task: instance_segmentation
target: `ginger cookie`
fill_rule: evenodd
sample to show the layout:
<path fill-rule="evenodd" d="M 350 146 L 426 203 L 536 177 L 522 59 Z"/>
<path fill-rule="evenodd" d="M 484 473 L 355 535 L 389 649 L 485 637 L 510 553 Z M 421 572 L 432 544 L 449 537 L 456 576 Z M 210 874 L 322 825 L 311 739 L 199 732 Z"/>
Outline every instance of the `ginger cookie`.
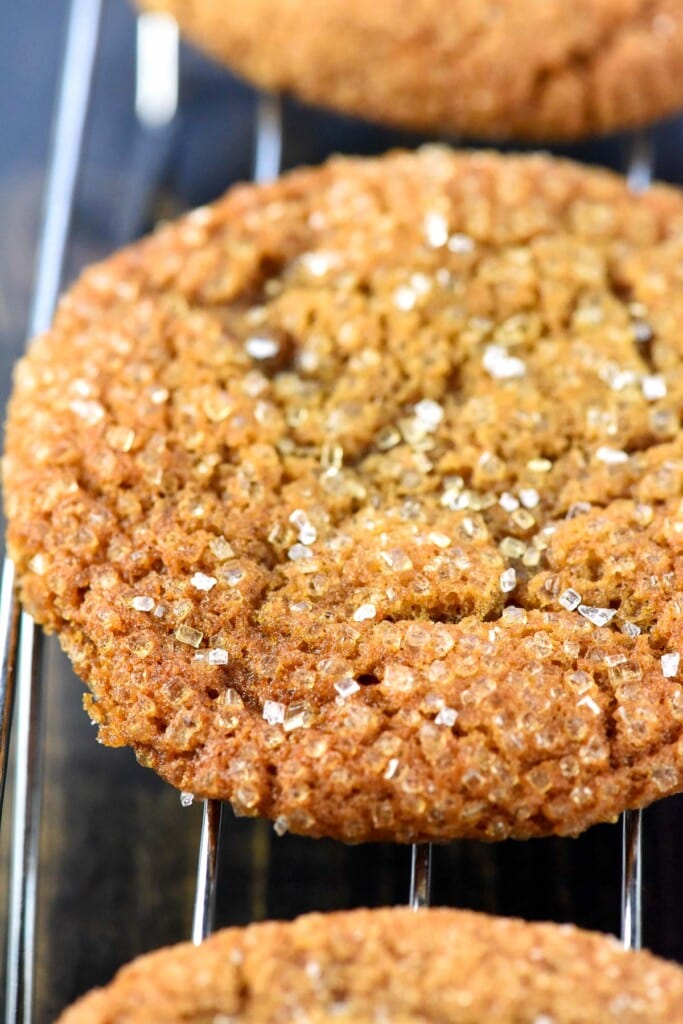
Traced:
<path fill-rule="evenodd" d="M 267 89 L 290 90 L 305 99 L 368 118 L 426 131 L 447 131 L 488 138 L 568 139 L 639 126 L 683 107 L 683 2 L 676 0 L 578 0 L 568 7 L 566 0 L 412 0 L 411 4 L 400 0 L 326 0 L 312 9 L 306 0 L 247 0 L 226 5 L 222 0 L 138 0 L 145 9 L 172 13 L 191 40 L 250 80 Z"/>
<path fill-rule="evenodd" d="M 593 1024 L 615 1020 L 624 1024 L 683 1023 L 683 970 L 646 952 L 625 952 L 614 938 L 564 925 L 530 923 L 449 909 L 413 910 L 398 908 L 306 915 L 290 923 L 272 922 L 221 931 L 197 947 L 185 943 L 144 956 L 122 969 L 108 987 L 90 993 L 63 1014 L 59 1024 L 169 1024 L 205 1021 L 264 1024 L 300 1020 L 318 1024 L 335 1021 L 404 1024 Z"/>
<path fill-rule="evenodd" d="M 635 197 L 619 177 L 543 156 L 507 157 L 428 148 L 374 160 L 337 159 L 266 186 L 243 186 L 85 272 L 61 302 L 54 324 L 18 365 L 7 427 L 4 477 L 9 546 L 25 607 L 60 640 L 91 692 L 85 703 L 105 745 L 132 745 L 138 758 L 182 791 L 231 801 L 238 814 L 270 816 L 278 830 L 348 840 L 416 841 L 571 834 L 683 788 L 683 432 L 683 196 L 662 186 Z"/>

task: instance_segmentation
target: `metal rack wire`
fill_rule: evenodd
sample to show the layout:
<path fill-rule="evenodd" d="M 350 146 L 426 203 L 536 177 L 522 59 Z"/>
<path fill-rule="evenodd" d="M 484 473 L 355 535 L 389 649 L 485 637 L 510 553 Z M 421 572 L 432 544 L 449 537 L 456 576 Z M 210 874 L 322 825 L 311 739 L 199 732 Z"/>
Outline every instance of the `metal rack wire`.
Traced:
<path fill-rule="evenodd" d="M 29 615 L 19 610 L 14 594 L 14 568 L 7 558 L 4 563 L 0 601 L 0 814 L 5 787 L 11 725 L 14 712 L 15 759 L 8 929 L 6 1024 L 33 1022 L 36 900 L 41 809 L 43 704 L 40 670 L 41 635 Z M 90 100 L 102 13 L 102 0 L 71 0 L 66 42 L 56 109 L 28 333 L 30 337 L 49 327 L 60 288 Z M 138 19 L 136 113 L 142 125 L 152 130 L 173 119 L 178 103 L 178 32 L 171 20 L 143 14 Z M 203 808 L 192 926 L 192 941 L 199 943 L 213 930 L 218 876 L 218 855 L 222 810 L 219 801 L 205 801 Z M 625 948 L 639 948 L 642 934 L 642 815 L 639 810 L 623 814 L 621 936 Z M 276 177 L 280 168 L 282 148 L 282 118 L 279 98 L 263 94 L 257 108 L 252 180 L 260 183 Z M 413 845 L 408 902 L 416 911 L 430 904 L 431 845 Z M 647 132 L 633 137 L 625 170 L 633 191 L 647 189 L 652 179 L 653 145 Z"/>

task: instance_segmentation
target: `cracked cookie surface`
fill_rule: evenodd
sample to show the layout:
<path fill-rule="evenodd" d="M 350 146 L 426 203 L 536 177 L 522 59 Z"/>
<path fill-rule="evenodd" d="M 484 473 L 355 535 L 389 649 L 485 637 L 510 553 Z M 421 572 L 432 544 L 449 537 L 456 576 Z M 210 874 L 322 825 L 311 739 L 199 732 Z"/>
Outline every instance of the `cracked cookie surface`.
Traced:
<path fill-rule="evenodd" d="M 450 131 L 487 138 L 567 139 L 642 125 L 683 107 L 683 3 L 679 0 L 575 0 L 569 9 L 565 0 L 412 0 L 378 0 L 371 4 L 345 0 L 329 0 L 317 6 L 314 18 L 304 0 L 249 0 L 227 6 L 222 0 L 138 0 L 144 8 L 172 13 L 190 38 L 254 82 L 269 89 L 291 90 L 308 100 L 333 106 L 349 113 L 428 131 Z"/>
<path fill-rule="evenodd" d="M 571 834 L 680 789 L 683 767 L 682 586 L 683 390 L 683 198 L 662 186 L 636 197 L 613 175 L 540 156 L 520 158 L 429 149 L 367 161 L 339 159 L 264 187 L 244 186 L 87 271 L 60 303 L 55 323 L 18 366 L 8 421 L 4 476 L 9 545 L 25 606 L 59 639 L 92 693 L 85 702 L 105 744 L 133 746 L 139 760 L 184 791 L 231 801 L 237 813 L 272 817 L 277 829 L 358 842 Z"/>
<path fill-rule="evenodd" d="M 132 1024 L 223 1021 L 266 1024 L 301 1019 L 317 1024 L 333 1021 L 404 1024 L 488 1024 L 589 1024 L 612 1021 L 624 1024 L 680 1023 L 683 1019 L 683 970 L 644 952 L 625 952 L 614 938 L 564 925 L 540 924 L 444 909 L 414 911 L 397 908 L 304 916 L 290 923 L 272 922 L 222 931 L 197 947 L 185 944 L 146 955 L 124 968 L 106 988 L 91 993 L 61 1016 L 60 1024 Z"/>

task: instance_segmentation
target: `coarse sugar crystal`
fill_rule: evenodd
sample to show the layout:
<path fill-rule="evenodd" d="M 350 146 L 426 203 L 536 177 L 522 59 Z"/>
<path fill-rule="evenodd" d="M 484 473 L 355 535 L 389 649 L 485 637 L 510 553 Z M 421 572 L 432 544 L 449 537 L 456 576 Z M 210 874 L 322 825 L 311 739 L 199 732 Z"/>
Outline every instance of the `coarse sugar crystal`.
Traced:
<path fill-rule="evenodd" d="M 182 624 L 175 631 L 175 638 L 182 643 L 198 649 L 203 639 L 203 633 L 195 628 Z"/>
<path fill-rule="evenodd" d="M 661 656 L 661 663 L 662 673 L 665 678 L 673 678 L 678 674 L 680 661 L 680 654 L 677 652 L 670 652 Z"/>
<path fill-rule="evenodd" d="M 366 603 L 359 606 L 353 613 L 353 620 L 359 622 L 374 619 L 376 615 L 376 606 L 372 603 Z"/>
<path fill-rule="evenodd" d="M 271 700 L 265 700 L 263 707 L 263 718 L 267 723 L 272 725 L 284 723 L 286 708 L 284 703 Z"/>
<path fill-rule="evenodd" d="M 415 677 L 412 671 L 408 666 L 398 663 L 390 663 L 385 666 L 383 681 L 384 685 L 396 690 L 405 692 L 413 688 L 415 681 Z"/>
<path fill-rule="evenodd" d="M 513 591 L 517 584 L 517 576 L 514 568 L 508 568 L 502 573 L 501 573 L 499 582 L 500 588 L 503 593 L 508 593 Z"/>
<path fill-rule="evenodd" d="M 247 354 L 252 358 L 258 360 L 264 360 L 271 359 L 277 355 L 279 351 L 279 344 L 273 337 L 265 336 L 253 336 L 247 339 L 244 346 Z"/>
<path fill-rule="evenodd" d="M 208 649 L 207 656 L 207 660 L 210 665 L 224 665 L 228 664 L 229 658 L 228 652 L 223 648 L 217 648 Z"/>
<path fill-rule="evenodd" d="M 207 575 L 198 571 L 192 576 L 190 581 L 192 586 L 199 591 L 208 592 L 216 585 L 217 581 L 215 577 Z"/>
<path fill-rule="evenodd" d="M 575 590 L 571 588 L 568 588 L 561 593 L 558 599 L 559 602 L 562 607 L 569 611 L 573 611 L 577 609 L 581 603 L 581 595 Z"/>
<path fill-rule="evenodd" d="M 434 720 L 435 724 L 450 727 L 454 725 L 457 719 L 458 715 L 457 711 L 453 708 L 447 706 L 440 709 Z"/>
<path fill-rule="evenodd" d="M 596 607 L 578 604 L 578 613 L 598 628 L 609 624 L 616 614 L 616 610 L 602 607 Z"/>
<path fill-rule="evenodd" d="M 347 677 L 340 680 L 334 684 L 334 688 L 343 700 L 357 692 L 361 689 L 360 684 L 352 677 Z"/>
<path fill-rule="evenodd" d="M 648 401 L 656 401 L 667 396 L 667 387 L 665 378 L 660 375 L 650 375 L 642 377 L 641 384 L 642 391 L 644 398 Z"/>

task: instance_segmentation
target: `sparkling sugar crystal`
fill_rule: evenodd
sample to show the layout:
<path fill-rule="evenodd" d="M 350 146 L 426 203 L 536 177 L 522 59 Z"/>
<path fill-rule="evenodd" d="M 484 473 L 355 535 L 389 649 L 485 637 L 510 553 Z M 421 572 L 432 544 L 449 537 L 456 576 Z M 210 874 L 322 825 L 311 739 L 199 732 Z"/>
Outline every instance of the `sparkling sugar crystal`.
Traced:
<path fill-rule="evenodd" d="M 628 453 L 622 450 L 612 448 L 608 446 L 602 446 L 597 449 L 595 455 L 598 460 L 608 465 L 612 465 L 623 464 L 629 460 Z"/>
<path fill-rule="evenodd" d="M 437 212 L 430 212 L 426 214 L 423 223 L 423 229 L 425 237 L 429 245 L 433 248 L 440 248 L 446 245 L 449 235 L 448 223 L 443 215 Z"/>
<path fill-rule="evenodd" d="M 593 698 L 587 695 L 577 702 L 577 707 L 585 706 L 589 708 L 593 714 L 598 715 L 600 714 L 600 708 Z"/>
<path fill-rule="evenodd" d="M 242 381 L 241 388 L 243 392 L 253 398 L 255 398 L 262 394 L 268 387 L 267 380 L 258 370 L 253 370 L 246 373 Z"/>
<path fill-rule="evenodd" d="M 437 531 L 433 531 L 429 533 L 428 538 L 432 544 L 442 549 L 448 548 L 451 544 L 451 538 L 447 535 Z"/>
<path fill-rule="evenodd" d="M 539 565 L 541 558 L 541 552 L 533 548 L 528 548 L 521 559 L 524 566 L 531 567 L 536 567 Z"/>
<path fill-rule="evenodd" d="M 426 430 L 430 432 L 434 431 L 438 427 L 442 420 L 444 415 L 444 411 L 441 405 L 434 401 L 427 399 L 423 399 L 415 405 L 414 409 L 415 415 Z"/>
<path fill-rule="evenodd" d="M 391 758 L 388 763 L 387 767 L 383 775 L 384 779 L 389 780 L 395 776 L 399 766 L 399 760 L 396 758 Z"/>
<path fill-rule="evenodd" d="M 108 429 L 106 433 L 106 438 L 107 442 L 112 449 L 126 453 L 132 449 L 135 439 L 135 433 L 132 429 L 119 426 L 115 426 Z"/>
<path fill-rule="evenodd" d="M 416 303 L 417 296 L 415 291 L 411 288 L 407 286 L 401 286 L 395 289 L 392 298 L 393 303 L 396 308 L 402 311 L 409 311 L 413 309 Z"/>
<path fill-rule="evenodd" d="M 531 472 L 538 473 L 546 473 L 551 471 L 553 464 L 548 458 L 538 457 L 540 458 L 533 458 L 527 462 L 527 467 Z"/>
<path fill-rule="evenodd" d="M 381 451 L 388 451 L 395 447 L 401 443 L 401 434 L 396 428 L 390 427 L 384 427 L 378 433 L 375 441 L 377 448 Z"/>
<path fill-rule="evenodd" d="M 245 350 L 250 357 L 254 359 L 261 360 L 271 359 L 277 355 L 279 351 L 279 346 L 276 340 L 267 336 L 254 336 L 247 339 L 245 343 Z"/>
<path fill-rule="evenodd" d="M 92 385 L 86 380 L 81 378 L 71 381 L 70 390 L 82 397 L 88 397 L 93 393 Z"/>
<path fill-rule="evenodd" d="M 374 604 L 370 603 L 365 603 L 358 607 L 353 614 L 353 620 L 358 622 L 373 619 L 376 615 L 376 608 Z"/>
<path fill-rule="evenodd" d="M 208 592 L 216 585 L 217 581 L 215 577 L 206 575 L 200 572 L 197 572 L 192 576 L 190 581 L 192 586 L 199 591 Z"/>
<path fill-rule="evenodd" d="M 155 605 L 155 601 L 153 598 L 144 596 L 135 596 L 131 602 L 134 610 L 142 612 L 149 612 L 153 610 Z"/>
<path fill-rule="evenodd" d="M 592 507 L 590 503 L 586 502 L 575 502 L 568 507 L 565 518 L 568 520 L 572 519 L 580 515 L 589 513 Z"/>
<path fill-rule="evenodd" d="M 441 626 L 436 628 L 434 640 L 434 652 L 440 656 L 444 655 L 450 651 L 455 645 L 455 640 L 451 634 L 445 626 Z"/>
<path fill-rule="evenodd" d="M 293 561 L 307 559 L 313 557 L 313 553 L 310 547 L 301 543 L 297 543 L 288 549 L 288 558 Z"/>
<path fill-rule="evenodd" d="M 663 654 L 660 660 L 661 661 L 662 673 L 665 678 L 672 678 L 676 676 L 679 670 L 680 656 L 678 652 Z"/>
<path fill-rule="evenodd" d="M 361 687 L 357 681 L 351 677 L 341 679 L 341 680 L 334 684 L 334 688 L 342 699 L 344 699 L 359 691 Z"/>
<path fill-rule="evenodd" d="M 223 574 L 223 577 L 227 585 L 232 587 L 236 586 L 243 579 L 244 575 L 243 570 L 237 567 L 227 569 Z"/>
<path fill-rule="evenodd" d="M 609 385 L 612 390 L 617 391 L 621 391 L 628 387 L 632 386 L 637 380 L 636 374 L 630 370 L 622 370 L 615 368 L 607 372 L 603 378 Z"/>
<path fill-rule="evenodd" d="M 474 240 L 470 236 L 460 233 L 454 233 L 448 241 L 447 246 L 449 251 L 454 253 L 465 254 L 473 251 L 475 246 Z"/>
<path fill-rule="evenodd" d="M 180 625 L 175 631 L 175 638 L 182 643 L 193 647 L 198 648 L 202 641 L 203 637 L 203 632 L 186 625 Z"/>
<path fill-rule="evenodd" d="M 106 411 L 98 401 L 88 401 L 79 399 L 75 399 L 70 403 L 69 407 L 78 417 L 82 419 L 89 425 L 95 425 L 103 419 Z"/>
<path fill-rule="evenodd" d="M 578 670 L 567 674 L 566 679 L 579 693 L 583 693 L 587 690 L 590 689 L 593 684 L 591 676 L 586 672 L 582 670 Z"/>
<path fill-rule="evenodd" d="M 412 622 L 407 627 L 405 633 L 405 642 L 409 647 L 418 648 L 422 648 L 428 645 L 432 639 L 433 635 L 431 629 L 424 626 L 417 622 Z"/>
<path fill-rule="evenodd" d="M 624 684 L 632 682 L 636 682 L 642 679 L 643 671 L 641 667 L 637 662 L 625 660 L 622 662 L 607 669 L 611 682 L 618 684 Z"/>
<path fill-rule="evenodd" d="M 299 541 L 304 545 L 309 545 L 313 543 L 317 540 L 317 530 L 310 522 L 301 527 L 299 534 Z"/>
<path fill-rule="evenodd" d="M 606 625 L 612 620 L 616 613 L 613 609 L 589 606 L 579 604 L 578 609 L 579 613 L 596 627 L 601 627 Z"/>
<path fill-rule="evenodd" d="M 540 499 L 539 492 L 534 488 L 522 488 L 519 493 L 520 501 L 525 508 L 530 510 L 538 506 Z"/>
<path fill-rule="evenodd" d="M 274 725 L 284 723 L 286 708 L 285 704 L 276 701 L 266 700 L 263 706 L 263 719 L 269 724 Z"/>
<path fill-rule="evenodd" d="M 522 624 L 526 624 L 527 620 L 527 613 L 525 609 L 517 606 L 506 606 L 502 612 L 502 620 L 508 622 Z"/>
<path fill-rule="evenodd" d="M 457 719 L 458 715 L 457 711 L 454 708 L 446 706 L 439 711 L 434 720 L 435 724 L 450 727 L 454 725 Z"/>
<path fill-rule="evenodd" d="M 211 648 L 207 653 L 207 660 L 210 665 L 225 665 L 228 663 L 229 657 L 227 650 L 220 648 Z"/>
<path fill-rule="evenodd" d="M 520 539 L 512 537 L 504 537 L 499 545 L 499 549 L 502 555 L 507 558 L 518 559 L 522 558 L 527 549 L 527 545 Z"/>
<path fill-rule="evenodd" d="M 504 511 L 509 512 L 515 511 L 519 508 L 520 502 L 515 496 L 508 492 L 504 492 L 499 499 L 499 504 Z"/>
<path fill-rule="evenodd" d="M 302 509 L 298 508 L 293 510 L 289 517 L 289 522 L 296 526 L 299 530 L 308 525 L 309 521 L 307 513 Z"/>
<path fill-rule="evenodd" d="M 569 611 L 573 611 L 577 609 L 581 603 L 581 595 L 575 590 L 571 588 L 568 588 L 561 593 L 558 599 L 559 602 L 562 607 Z"/>
<path fill-rule="evenodd" d="M 305 727 L 310 720 L 309 707 L 306 703 L 296 703 L 288 707 L 286 711 L 283 725 L 285 732 L 290 732 L 296 729 Z"/>
<path fill-rule="evenodd" d="M 507 568 L 500 576 L 499 582 L 501 591 L 504 593 L 508 593 L 513 591 L 517 584 L 517 576 L 514 568 Z"/>
<path fill-rule="evenodd" d="M 218 536 L 212 539 L 209 544 L 209 548 L 214 557 L 220 561 L 224 561 L 235 556 L 235 552 L 229 542 L 223 537 Z"/>
<path fill-rule="evenodd" d="M 470 538 L 481 537 L 485 535 L 486 529 L 480 521 L 476 520 L 469 516 L 467 516 L 462 520 L 461 527 L 463 533 Z"/>
<path fill-rule="evenodd" d="M 641 383 L 642 392 L 644 397 L 647 401 L 655 401 L 666 397 L 667 393 L 667 386 L 664 377 L 660 375 L 643 376 Z"/>
<path fill-rule="evenodd" d="M 301 509 L 296 509 L 290 514 L 289 521 L 298 528 L 298 540 L 304 547 L 315 542 L 317 538 L 317 530 L 310 521 L 305 511 Z"/>
<path fill-rule="evenodd" d="M 485 350 L 483 358 L 483 367 L 492 378 L 500 380 L 506 380 L 524 377 L 526 373 L 526 367 L 523 361 L 516 357 L 510 356 L 502 346 L 494 345 L 489 345 Z"/>
<path fill-rule="evenodd" d="M 621 625 L 621 631 L 628 636 L 634 639 L 641 634 L 641 630 L 639 626 L 632 622 L 625 620 Z"/>
<path fill-rule="evenodd" d="M 531 529 L 536 523 L 534 516 L 526 509 L 520 508 L 511 513 L 511 518 L 516 526 L 525 531 Z"/>
<path fill-rule="evenodd" d="M 30 571 L 38 575 L 44 575 L 47 568 L 47 562 L 44 555 L 41 553 L 37 553 L 29 562 L 29 567 Z M 132 607 L 136 607 L 134 603 Z"/>
<path fill-rule="evenodd" d="M 338 258 L 336 254 L 332 252 L 310 252 L 304 254 L 301 258 L 301 263 L 309 272 L 313 277 L 322 277 L 338 264 Z"/>
<path fill-rule="evenodd" d="M 385 668 L 383 679 L 385 685 L 400 691 L 409 691 L 413 687 L 415 680 L 414 673 L 406 665 L 395 663 L 389 663 Z"/>
<path fill-rule="evenodd" d="M 404 550 L 398 548 L 394 548 L 387 551 L 380 552 L 380 556 L 387 566 L 391 569 L 397 571 L 410 571 L 413 567 L 413 562 Z"/>
<path fill-rule="evenodd" d="M 180 795 L 180 802 L 182 807 L 190 807 L 194 801 L 194 797 L 192 793 L 183 791 Z"/>

